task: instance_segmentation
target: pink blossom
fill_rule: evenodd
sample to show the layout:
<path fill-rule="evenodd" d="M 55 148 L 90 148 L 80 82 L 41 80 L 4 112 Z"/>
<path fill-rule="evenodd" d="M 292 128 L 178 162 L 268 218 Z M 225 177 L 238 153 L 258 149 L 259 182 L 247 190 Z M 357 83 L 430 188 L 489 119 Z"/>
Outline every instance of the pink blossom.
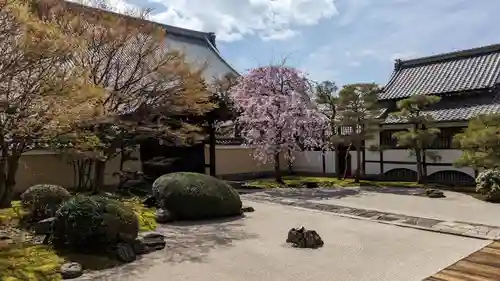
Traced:
<path fill-rule="evenodd" d="M 236 106 L 241 112 L 237 119 L 245 146 L 251 146 L 256 148 L 254 157 L 262 162 L 273 161 L 275 153 L 282 153 L 286 157 L 294 157 L 286 152 L 291 151 L 296 151 L 305 149 L 322 147 L 325 139 L 330 133 L 328 123 L 324 115 L 319 113 L 309 97 L 312 92 L 311 85 L 304 74 L 293 68 L 282 66 L 269 66 L 252 69 L 247 75 L 240 77 L 238 83 L 232 90 L 230 94 Z"/>

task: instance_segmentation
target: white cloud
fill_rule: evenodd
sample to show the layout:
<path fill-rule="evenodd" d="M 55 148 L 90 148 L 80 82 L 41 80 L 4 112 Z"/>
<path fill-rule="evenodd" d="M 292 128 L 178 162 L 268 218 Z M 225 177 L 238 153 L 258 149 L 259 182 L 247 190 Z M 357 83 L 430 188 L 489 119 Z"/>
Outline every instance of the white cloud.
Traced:
<path fill-rule="evenodd" d="M 351 67 L 357 67 L 361 65 L 362 64 L 358 61 L 352 61 L 347 64 Z"/>
<path fill-rule="evenodd" d="M 246 35 L 255 35 L 265 40 L 284 40 L 299 34 L 297 29 L 302 26 L 308 26 L 316 24 L 321 20 L 336 15 L 337 11 L 333 0 L 213 0 L 209 1 L 203 0 L 149 0 L 149 4 L 155 3 L 155 7 L 161 6 L 164 8 L 156 8 L 157 14 L 154 10 L 150 18 L 155 21 L 171 25 L 208 32 L 216 32 L 218 40 L 227 41 L 235 41 L 241 39 Z M 117 6 L 129 6 L 130 0 L 111 0 Z M 148 2 L 145 1 L 144 6 L 148 6 Z"/>

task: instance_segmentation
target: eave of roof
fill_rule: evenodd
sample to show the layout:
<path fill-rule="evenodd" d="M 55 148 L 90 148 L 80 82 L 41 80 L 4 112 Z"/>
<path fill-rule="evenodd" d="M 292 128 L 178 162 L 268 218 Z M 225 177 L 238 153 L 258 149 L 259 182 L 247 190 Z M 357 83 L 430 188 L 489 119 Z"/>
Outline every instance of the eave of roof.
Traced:
<path fill-rule="evenodd" d="M 472 95 L 468 96 L 462 96 L 447 100 L 445 99 L 438 103 L 432 106 L 427 110 L 426 110 L 421 113 L 430 115 L 435 122 L 444 122 L 467 121 L 479 115 L 500 113 L 500 93 L 495 94 L 476 96 Z M 407 123 L 407 121 L 389 114 L 388 115 L 383 122 L 383 124 L 402 124 Z"/>
<path fill-rule="evenodd" d="M 389 81 L 379 96 L 379 100 L 391 100 L 405 98 L 415 94 L 441 94 L 493 88 L 499 81 L 500 73 L 500 44 L 496 44 L 477 48 L 431 56 L 403 61 L 397 60 L 395 64 L 395 69 Z"/>

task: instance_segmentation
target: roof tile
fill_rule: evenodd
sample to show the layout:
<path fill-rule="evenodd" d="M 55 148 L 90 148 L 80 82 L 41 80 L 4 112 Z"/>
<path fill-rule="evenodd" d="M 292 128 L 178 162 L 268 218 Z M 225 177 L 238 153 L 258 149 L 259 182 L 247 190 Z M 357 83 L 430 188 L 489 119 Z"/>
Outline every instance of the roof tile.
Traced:
<path fill-rule="evenodd" d="M 434 120 L 439 122 L 448 121 L 462 121 L 469 120 L 479 115 L 486 114 L 500 113 L 500 94 L 496 94 L 496 96 L 490 95 L 479 97 L 475 96 L 463 97 L 447 100 L 444 99 L 433 107 L 426 111 L 423 112 L 426 114 L 430 114 Z M 389 114 L 383 123 L 385 124 L 404 123 L 404 120 Z"/>
<path fill-rule="evenodd" d="M 396 68 L 390 80 L 379 97 L 380 100 L 396 99 L 405 98 L 415 94 L 437 94 L 490 88 L 497 84 L 500 73 L 500 45 L 492 45 L 474 49 L 411 60 L 405 61 L 400 61 L 396 63 Z"/>

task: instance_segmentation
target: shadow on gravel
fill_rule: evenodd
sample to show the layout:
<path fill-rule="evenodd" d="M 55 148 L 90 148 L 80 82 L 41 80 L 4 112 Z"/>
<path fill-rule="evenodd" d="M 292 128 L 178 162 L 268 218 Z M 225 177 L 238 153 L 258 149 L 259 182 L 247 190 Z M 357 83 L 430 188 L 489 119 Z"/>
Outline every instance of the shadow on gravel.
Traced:
<path fill-rule="evenodd" d="M 179 264 L 185 262 L 190 262 L 203 263 L 211 251 L 221 248 L 234 246 L 234 242 L 249 239 L 254 239 L 258 238 L 258 234 L 254 233 L 249 233 L 244 230 L 245 222 L 248 218 L 242 216 L 228 219 L 206 221 L 182 222 L 160 225 L 156 232 L 164 235 L 166 243 L 165 249 L 145 255 L 139 258 L 135 262 L 118 267 L 102 271 L 90 272 L 76 280 L 114 280 L 118 281 L 135 280 L 140 280 L 140 276 L 154 266 L 160 266 L 163 264 Z M 165 280 L 168 280 L 168 276 L 165 276 Z"/>

